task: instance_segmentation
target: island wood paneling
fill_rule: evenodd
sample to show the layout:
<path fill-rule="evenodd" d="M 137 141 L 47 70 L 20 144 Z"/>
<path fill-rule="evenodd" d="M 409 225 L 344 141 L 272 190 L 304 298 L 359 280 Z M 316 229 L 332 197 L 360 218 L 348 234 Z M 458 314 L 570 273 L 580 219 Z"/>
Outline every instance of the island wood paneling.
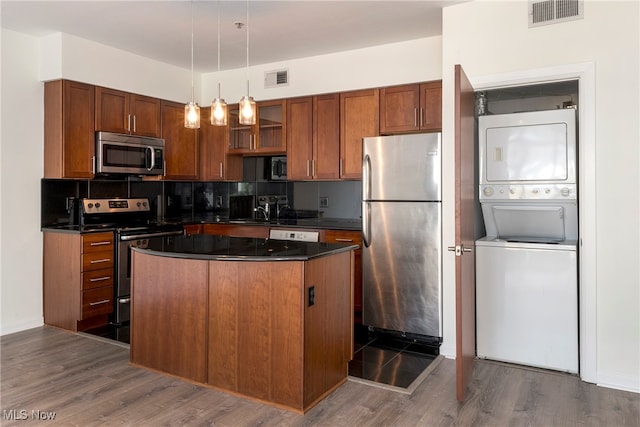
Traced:
<path fill-rule="evenodd" d="M 132 363 L 200 382 L 206 382 L 206 353 L 208 301 L 208 261 L 153 256 L 133 251 L 132 297 L 135 308 L 131 314 L 131 359 Z"/>

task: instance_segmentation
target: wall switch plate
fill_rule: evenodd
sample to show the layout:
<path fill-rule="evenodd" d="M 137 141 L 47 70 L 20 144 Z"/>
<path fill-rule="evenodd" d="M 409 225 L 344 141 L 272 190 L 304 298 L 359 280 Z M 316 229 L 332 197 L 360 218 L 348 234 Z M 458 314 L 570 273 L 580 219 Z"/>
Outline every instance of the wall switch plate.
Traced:
<path fill-rule="evenodd" d="M 312 286 L 308 288 L 308 305 L 309 307 L 314 305 L 315 303 L 315 286 Z"/>
<path fill-rule="evenodd" d="M 223 206 L 223 196 L 221 195 L 217 195 L 216 198 L 216 207 L 218 207 L 219 208 Z"/>
<path fill-rule="evenodd" d="M 319 200 L 319 205 L 321 208 L 325 207 L 329 207 L 329 201 L 328 197 L 324 196 L 321 196 Z"/>

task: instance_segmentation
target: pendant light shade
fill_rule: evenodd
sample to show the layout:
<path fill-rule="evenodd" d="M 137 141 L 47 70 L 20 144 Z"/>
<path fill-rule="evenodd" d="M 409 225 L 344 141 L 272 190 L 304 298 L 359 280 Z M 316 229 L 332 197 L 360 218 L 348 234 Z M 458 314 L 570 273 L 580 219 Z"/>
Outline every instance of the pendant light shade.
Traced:
<path fill-rule="evenodd" d="M 241 98 L 239 104 L 239 120 L 240 124 L 249 125 L 254 125 L 256 122 L 256 103 L 253 98 L 249 94 L 249 82 L 248 78 L 249 58 L 249 3 L 247 0 L 246 5 L 246 53 L 247 75 L 247 95 Z"/>
<path fill-rule="evenodd" d="M 227 104 L 224 99 L 221 98 L 220 91 L 220 83 L 218 83 L 218 96 L 212 101 L 211 106 L 211 114 L 210 121 L 212 125 L 219 126 L 226 126 L 227 124 L 228 111 L 227 110 Z M 218 34 L 217 41 L 218 71 L 218 75 L 220 72 L 220 1 L 218 1 L 218 28 L 217 26 Z"/>
<path fill-rule="evenodd" d="M 184 127 L 194 129 L 200 128 L 200 109 L 198 105 L 194 100 L 194 29 L 193 6 L 193 1 L 191 1 L 191 83 L 192 87 L 191 96 L 191 100 L 185 107 Z"/>

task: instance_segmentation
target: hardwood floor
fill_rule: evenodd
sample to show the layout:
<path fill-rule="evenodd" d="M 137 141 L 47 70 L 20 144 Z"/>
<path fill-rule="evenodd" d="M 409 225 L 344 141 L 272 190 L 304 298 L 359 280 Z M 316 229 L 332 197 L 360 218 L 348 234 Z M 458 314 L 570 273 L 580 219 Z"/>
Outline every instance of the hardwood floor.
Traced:
<path fill-rule="evenodd" d="M 464 404 L 456 402 L 455 361 L 444 359 L 410 396 L 349 381 L 303 416 L 247 400 L 129 365 L 128 349 L 98 340 L 48 327 L 42 327 L 1 337 L 1 426 L 21 425 L 109 426 L 114 425 L 154 426 L 205 426 L 420 426 L 443 425 L 476 426 L 547 426 L 576 425 L 601 426 L 640 426 L 640 394 L 603 388 L 582 382 L 574 376 L 521 368 L 485 361 L 477 361 Z M 56 412 L 54 421 L 38 421 L 38 410 L 43 418 L 50 411 Z"/>

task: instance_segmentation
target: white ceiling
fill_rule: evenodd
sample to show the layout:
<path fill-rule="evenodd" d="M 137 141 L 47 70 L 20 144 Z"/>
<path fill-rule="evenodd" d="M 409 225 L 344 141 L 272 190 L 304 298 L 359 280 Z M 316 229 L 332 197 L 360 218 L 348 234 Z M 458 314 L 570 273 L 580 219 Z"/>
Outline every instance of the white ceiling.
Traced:
<path fill-rule="evenodd" d="M 286 1 L 256 0 L 248 1 L 162 1 L 92 1 L 10 1 L 2 0 L 0 4 L 1 22 L 3 28 L 39 37 L 58 32 L 66 33 L 187 69 L 191 69 L 191 6 L 194 18 L 194 65 L 196 72 L 212 72 L 218 69 L 217 54 L 218 8 L 220 12 L 220 70 L 246 67 L 247 61 L 247 28 L 237 29 L 234 22 L 246 23 L 248 7 L 249 65 L 257 65 L 439 35 L 442 33 L 442 7 L 470 0 L 372 1 L 314 1 L 308 0 Z"/>

